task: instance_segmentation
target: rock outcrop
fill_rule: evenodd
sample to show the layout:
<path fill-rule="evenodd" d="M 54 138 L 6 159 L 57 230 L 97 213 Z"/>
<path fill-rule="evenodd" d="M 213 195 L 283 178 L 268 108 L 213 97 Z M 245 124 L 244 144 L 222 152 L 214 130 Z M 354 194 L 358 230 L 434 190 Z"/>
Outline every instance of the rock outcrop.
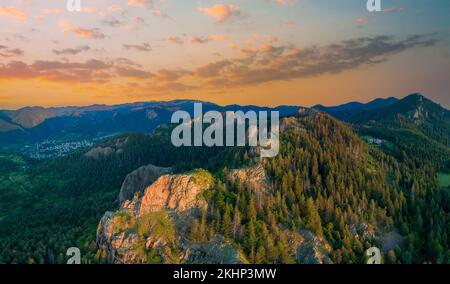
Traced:
<path fill-rule="evenodd" d="M 195 208 L 202 208 L 208 205 L 206 201 L 200 198 L 199 194 L 205 190 L 205 185 L 198 183 L 193 175 L 167 175 L 161 177 L 146 189 L 144 195 L 141 200 L 138 212 L 136 212 L 138 217 L 165 209 L 179 213 Z"/>
<path fill-rule="evenodd" d="M 354 237 L 363 241 L 368 241 L 376 239 L 378 237 L 378 233 L 376 228 L 368 224 L 364 223 L 360 223 L 358 224 L 351 224 L 349 227 L 350 232 Z"/>
<path fill-rule="evenodd" d="M 311 232 L 303 229 L 300 233 L 303 238 L 302 243 L 298 246 L 297 251 L 297 255 L 296 260 L 298 264 L 325 264 L 329 263 L 329 259 L 328 254 L 330 252 L 331 248 L 324 240 L 316 236 Z"/>
<path fill-rule="evenodd" d="M 91 149 L 85 153 L 85 157 L 87 157 L 93 159 L 99 159 L 107 157 L 114 155 L 118 155 L 123 153 L 124 152 L 124 148 L 127 144 L 129 140 L 129 137 L 119 137 L 112 143 L 104 144 L 97 147 Z"/>
<path fill-rule="evenodd" d="M 106 253 L 107 262 L 114 263 L 136 264 L 141 263 L 246 263 L 245 259 L 234 246 L 218 236 L 206 243 L 198 244 L 190 242 L 186 237 L 195 212 L 207 207 L 207 203 L 202 196 L 203 192 L 211 187 L 213 179 L 209 172 L 202 170 L 198 170 L 188 174 L 172 175 L 165 175 L 160 177 L 152 184 L 141 190 L 142 186 L 150 179 L 156 168 L 160 173 L 171 169 L 148 166 L 139 169 L 128 176 L 121 192 L 121 198 L 123 202 L 119 210 L 115 212 L 106 212 L 99 224 L 97 232 L 97 246 Z"/>
<path fill-rule="evenodd" d="M 193 243 L 189 245 L 185 255 L 185 259 L 184 263 L 189 264 L 244 264 L 249 262 L 246 259 L 234 246 L 229 243 L 221 236 L 218 236 L 211 241 L 206 243 L 198 244 Z"/>
<path fill-rule="evenodd" d="M 129 200 L 131 201 L 136 193 L 143 194 L 145 189 L 162 175 L 168 174 L 173 170 L 170 168 L 157 167 L 153 165 L 147 165 L 139 168 L 131 173 L 127 175 L 122 185 L 119 196 L 119 201 L 122 205 L 124 201 Z"/>
<path fill-rule="evenodd" d="M 135 248 L 135 246 L 138 242 L 138 234 L 128 234 L 124 231 L 120 232 L 115 227 L 116 223 L 115 223 L 117 216 L 112 212 L 106 212 L 101 220 L 97 230 L 97 243 L 102 249 L 106 251 L 108 262 L 117 264 L 128 263 L 146 263 L 146 258 L 141 255 Z"/>
<path fill-rule="evenodd" d="M 233 182 L 239 181 L 250 187 L 252 190 L 260 192 L 266 192 L 271 190 L 271 186 L 263 165 L 261 164 L 256 165 L 256 166 L 248 168 L 231 170 L 228 175 L 228 179 Z"/>

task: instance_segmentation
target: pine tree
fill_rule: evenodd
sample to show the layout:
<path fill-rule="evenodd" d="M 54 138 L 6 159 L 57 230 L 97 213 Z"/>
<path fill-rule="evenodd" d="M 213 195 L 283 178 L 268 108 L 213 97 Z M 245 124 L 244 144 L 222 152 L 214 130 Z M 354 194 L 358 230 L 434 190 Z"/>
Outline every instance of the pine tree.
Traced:
<path fill-rule="evenodd" d="M 319 236 L 323 235 L 322 229 L 321 220 L 316 207 L 312 198 L 311 197 L 307 199 L 306 208 L 306 216 L 305 221 L 306 227 L 310 230 L 315 234 Z"/>

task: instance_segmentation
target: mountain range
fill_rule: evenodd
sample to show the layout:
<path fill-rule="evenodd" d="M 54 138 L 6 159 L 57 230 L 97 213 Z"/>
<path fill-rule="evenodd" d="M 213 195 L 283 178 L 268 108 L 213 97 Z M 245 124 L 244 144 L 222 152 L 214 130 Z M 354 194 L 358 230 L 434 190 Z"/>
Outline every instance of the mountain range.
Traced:
<path fill-rule="evenodd" d="M 7 149 L 20 149 L 25 145 L 40 142 L 46 140 L 54 140 L 61 143 L 86 139 L 93 139 L 126 132 L 140 132 L 151 133 L 158 125 L 169 123 L 173 111 L 184 110 L 192 114 L 194 101 L 186 100 L 178 100 L 166 102 L 142 102 L 109 106 L 105 105 L 96 105 L 84 107 L 68 107 L 54 108 L 28 107 L 13 111 L 7 110 L 0 110 L 0 148 Z M 221 106 L 203 101 L 203 111 L 214 110 L 220 111 L 249 110 L 261 111 L 266 110 L 278 110 L 282 116 L 294 114 L 299 107 L 291 106 L 281 106 L 274 108 L 251 106 L 241 106 L 235 105 Z"/>
<path fill-rule="evenodd" d="M 128 132 L 140 132 L 151 133 L 158 125 L 169 123 L 172 113 L 177 110 L 185 110 L 192 114 L 193 110 L 192 105 L 194 101 L 188 100 L 179 100 L 166 102 L 142 102 L 114 105 L 95 105 L 83 107 L 58 107 L 54 108 L 28 107 L 16 110 L 0 110 L 0 150 L 16 150 L 20 152 L 23 147 L 50 140 L 52 145 L 56 144 L 86 140 L 93 140 Z M 317 105 L 312 108 L 327 112 L 339 119 L 352 122 L 359 114 L 387 107 L 397 102 L 395 98 L 377 99 L 366 104 L 355 102 L 332 107 Z M 301 106 L 281 106 L 273 108 L 254 106 L 240 106 L 236 105 L 220 106 L 212 103 L 202 102 L 204 111 L 212 110 L 227 111 L 243 110 L 245 112 L 249 110 L 261 111 L 274 110 L 279 111 L 281 116 L 294 115 Z"/>

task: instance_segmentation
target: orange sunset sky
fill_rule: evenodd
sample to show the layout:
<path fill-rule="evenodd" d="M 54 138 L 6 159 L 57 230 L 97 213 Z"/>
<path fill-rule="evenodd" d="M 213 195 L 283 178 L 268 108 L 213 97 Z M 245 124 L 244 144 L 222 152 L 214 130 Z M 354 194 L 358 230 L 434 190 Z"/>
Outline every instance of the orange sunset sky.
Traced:
<path fill-rule="evenodd" d="M 14 109 L 26 106 L 56 106 L 122 103 L 140 101 L 180 99 L 197 99 L 222 104 L 295 105 L 309 106 L 317 104 L 334 105 L 351 101 L 367 101 L 380 97 L 402 97 L 414 92 L 419 92 L 448 108 L 450 104 L 450 0 L 383 0 L 381 12 L 367 12 L 365 0 L 245 0 L 223 1 L 201 0 L 81 0 L 82 12 L 67 11 L 65 0 L 1 0 L 0 8 L 0 109 Z"/>

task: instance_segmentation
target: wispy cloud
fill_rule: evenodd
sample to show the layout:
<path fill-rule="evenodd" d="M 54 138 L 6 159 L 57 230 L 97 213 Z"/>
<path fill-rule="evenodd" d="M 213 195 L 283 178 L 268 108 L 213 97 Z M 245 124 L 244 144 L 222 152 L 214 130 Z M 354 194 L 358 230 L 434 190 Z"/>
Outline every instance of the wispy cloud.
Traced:
<path fill-rule="evenodd" d="M 100 39 L 102 39 L 106 37 L 106 35 L 102 33 L 99 29 L 91 29 L 79 27 L 73 25 L 69 22 L 65 20 L 63 20 L 59 23 L 59 27 L 64 31 L 67 32 L 71 32 L 83 38 Z"/>
<path fill-rule="evenodd" d="M 114 17 L 109 18 L 105 19 L 101 22 L 105 25 L 111 27 L 122 27 L 127 25 L 127 22 L 120 20 Z"/>
<path fill-rule="evenodd" d="M 51 60 L 38 60 L 31 64 L 20 61 L 12 61 L 6 64 L 0 63 L 0 79 L 34 79 L 38 78 L 51 81 L 78 82 L 92 82 L 103 83 L 108 82 L 114 78 L 126 78 L 147 79 L 155 76 L 150 72 L 139 68 L 137 64 L 127 59 L 121 58 L 110 60 L 104 60 L 92 59 L 82 62 L 75 62 Z"/>
<path fill-rule="evenodd" d="M 190 42 L 195 44 L 199 44 L 211 42 L 216 42 L 225 41 L 229 38 L 225 35 L 212 35 L 208 36 L 192 36 Z"/>
<path fill-rule="evenodd" d="M 128 0 L 128 6 L 132 7 L 139 8 L 149 9 L 153 7 L 153 1 L 151 0 Z"/>
<path fill-rule="evenodd" d="M 336 74 L 361 67 L 379 64 L 388 60 L 391 56 L 413 48 L 433 46 L 439 41 L 435 34 L 418 34 L 403 38 L 385 35 L 370 37 L 364 37 L 342 41 L 323 46 L 311 46 L 303 48 L 287 45 L 277 45 L 275 40 L 265 42 L 257 48 L 241 50 L 243 57 L 221 60 L 208 63 L 193 70 L 175 69 L 160 69 L 154 73 L 125 58 L 121 58 L 113 60 L 99 60 L 93 59 L 83 62 L 51 61 L 37 61 L 29 65 L 20 61 L 13 61 L 9 63 L 0 64 L 0 78 L 41 78 L 58 81 L 62 80 L 88 82 L 92 81 L 103 82 L 119 77 L 146 80 L 153 83 L 182 81 L 173 86 L 172 90 L 191 90 L 200 86 L 204 88 L 223 89 L 248 85 L 254 85 L 274 81 L 288 81 L 294 79 L 312 77 L 327 74 Z M 149 45 L 130 45 L 124 48 L 136 50 L 150 50 Z M 86 48 L 81 47 L 73 50 L 59 50 L 58 53 L 75 53 Z M 185 79 L 196 80 L 195 84 L 182 84 Z M 179 40 L 171 38 L 175 43 Z"/>
<path fill-rule="evenodd" d="M 123 47 L 127 50 L 133 50 L 137 51 L 146 52 L 152 51 L 151 45 L 148 43 L 145 43 L 141 44 L 124 44 Z"/>
<path fill-rule="evenodd" d="M 57 55 L 75 55 L 85 51 L 89 51 L 91 48 L 88 46 L 80 46 L 75 48 L 58 49 L 60 50 L 54 49 L 53 48 L 52 52 Z"/>
<path fill-rule="evenodd" d="M 366 37 L 343 41 L 321 47 L 317 46 L 302 48 L 287 46 L 276 46 L 269 44 L 264 44 L 256 49 L 246 49 L 240 50 L 246 57 L 235 59 L 228 59 L 210 63 L 195 70 L 198 77 L 206 79 L 206 83 L 215 87 L 228 87 L 261 83 L 273 81 L 288 80 L 316 76 L 324 74 L 332 74 L 339 73 L 366 65 L 374 65 L 387 61 L 390 56 L 415 47 L 423 47 L 435 45 L 439 40 L 433 35 L 414 35 L 403 39 L 384 35 L 373 37 Z"/>
<path fill-rule="evenodd" d="M 182 38 L 175 36 L 169 36 L 165 38 L 164 41 L 169 44 L 175 44 L 182 45 L 184 42 Z"/>
<path fill-rule="evenodd" d="M 27 15 L 22 11 L 14 7 L 10 7 L 2 5 L 0 5 L 0 15 L 1 15 L 14 18 L 21 21 L 26 21 L 27 17 Z"/>
<path fill-rule="evenodd" d="M 11 57 L 20 56 L 24 54 L 24 52 L 22 49 L 16 48 L 10 48 L 6 46 L 2 45 L 0 45 L 0 57 L 7 58 Z"/>
<path fill-rule="evenodd" d="M 200 12 L 201 12 L 206 15 L 213 17 L 218 22 L 224 22 L 240 16 L 241 16 L 241 13 L 240 8 L 233 4 L 217 4 L 211 7 L 205 7 L 199 8 Z"/>

